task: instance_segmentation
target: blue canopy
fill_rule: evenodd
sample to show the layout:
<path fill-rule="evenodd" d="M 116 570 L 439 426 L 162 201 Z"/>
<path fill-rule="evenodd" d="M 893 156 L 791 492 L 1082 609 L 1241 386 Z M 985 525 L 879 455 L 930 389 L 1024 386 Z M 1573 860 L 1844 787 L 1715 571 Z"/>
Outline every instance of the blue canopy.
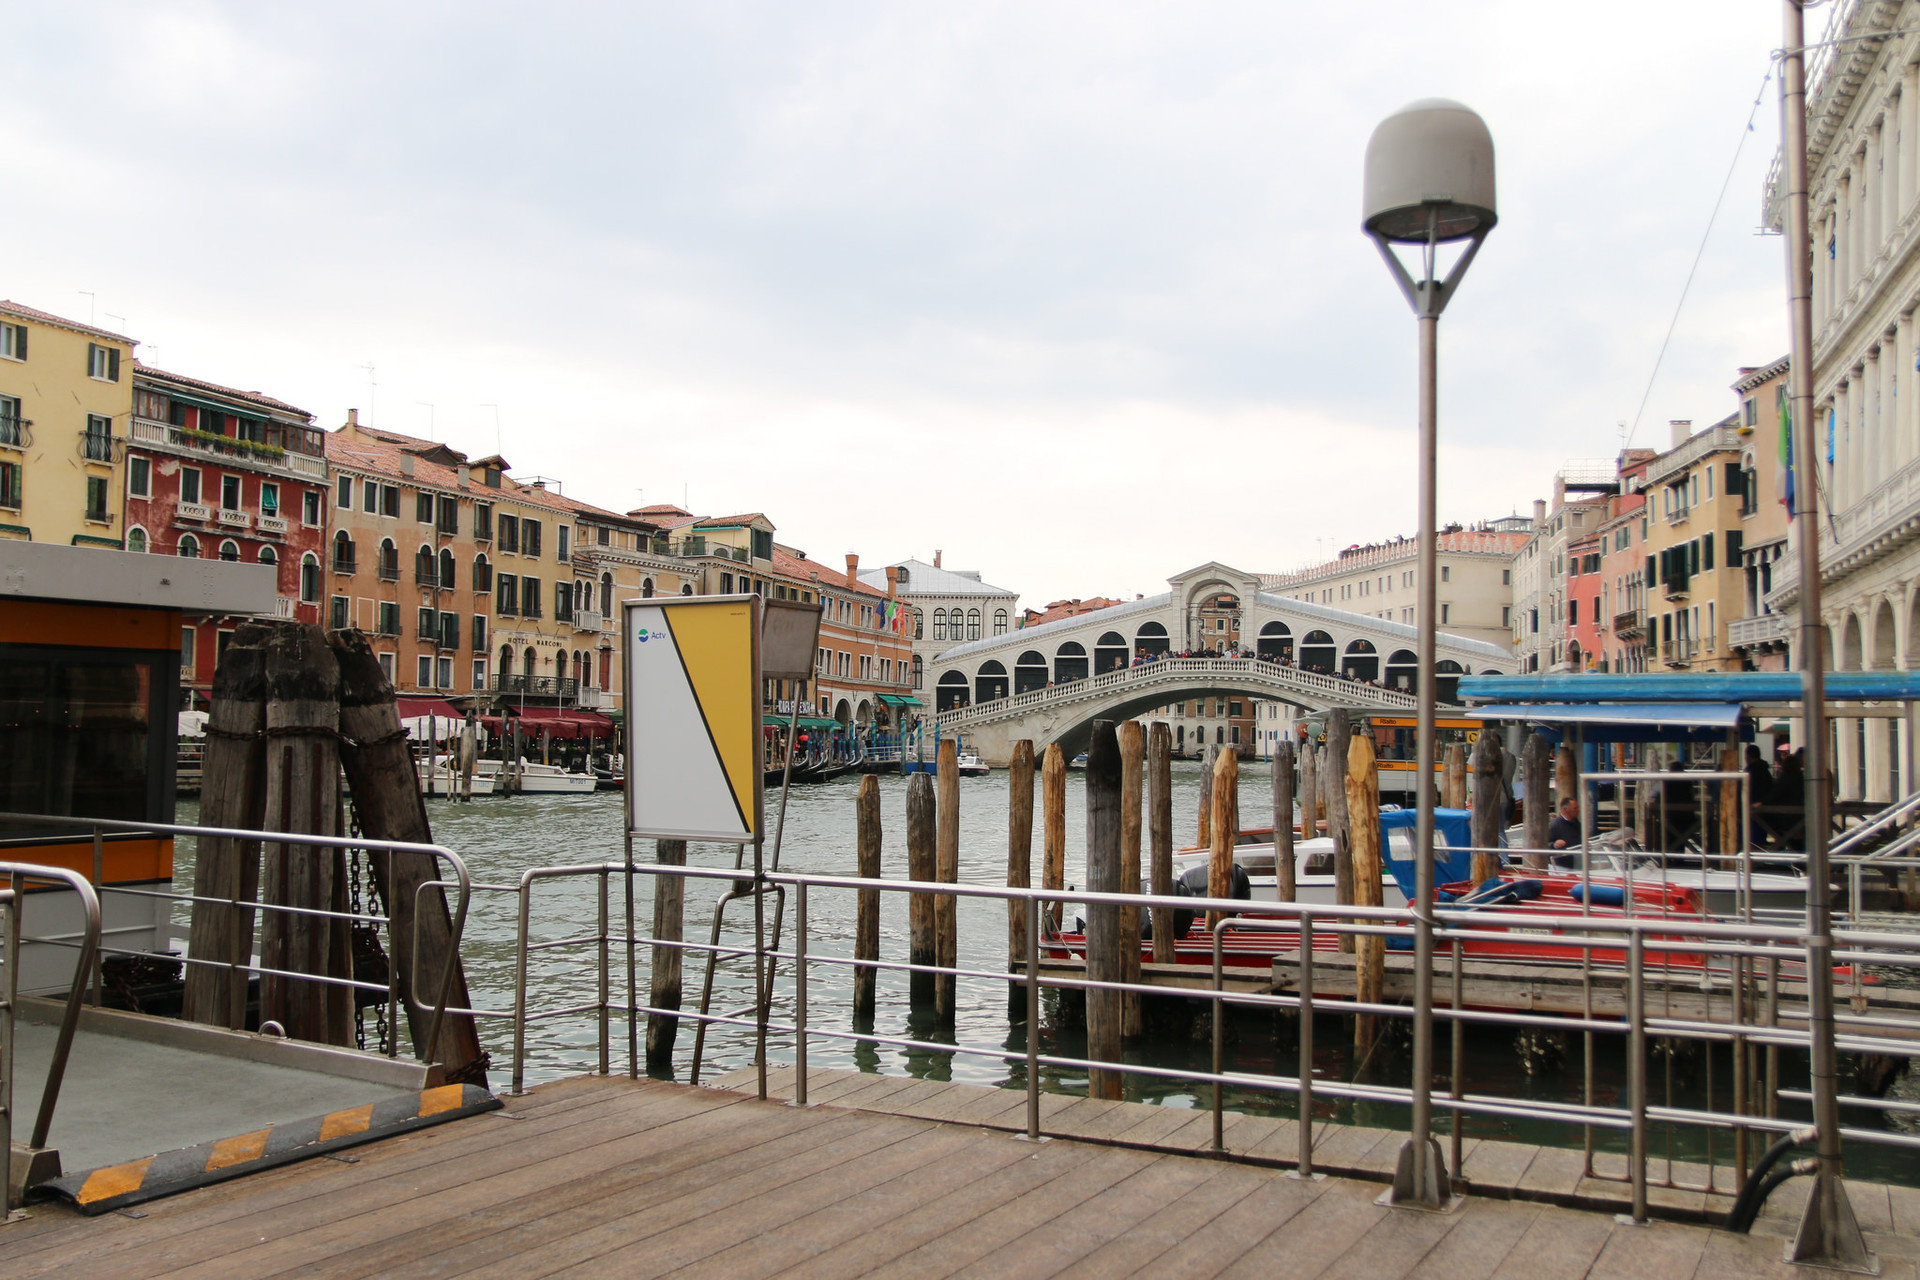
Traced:
<path fill-rule="evenodd" d="M 1435 834 L 1434 885 L 1464 881 L 1471 877 L 1471 816 L 1468 810 L 1436 807 L 1433 811 Z M 1412 831 L 1417 825 L 1417 812 L 1413 809 L 1404 809 L 1380 814 L 1382 850 L 1388 868 L 1402 892 L 1410 902 L 1416 899 L 1416 865 L 1413 859 L 1398 859 L 1393 856 L 1394 848 L 1390 833 L 1401 830 Z"/>
<path fill-rule="evenodd" d="M 1795 672 L 1705 672 L 1680 674 L 1644 673 L 1591 673 L 1514 676 L 1461 676 L 1457 693 L 1462 699 L 1525 702 L 1715 702 L 1720 703 L 1793 702 L 1801 697 L 1801 676 Z M 1838 701 L 1920 701 L 1920 671 L 1831 671 L 1824 674 L 1826 697 Z"/>

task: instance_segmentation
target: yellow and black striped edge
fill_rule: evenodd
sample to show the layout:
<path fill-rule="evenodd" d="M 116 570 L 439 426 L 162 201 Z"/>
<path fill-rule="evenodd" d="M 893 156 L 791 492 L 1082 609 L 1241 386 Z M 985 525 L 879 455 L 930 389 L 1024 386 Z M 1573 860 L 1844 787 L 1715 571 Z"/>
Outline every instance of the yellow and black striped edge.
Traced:
<path fill-rule="evenodd" d="M 271 1126 L 221 1140 L 59 1178 L 42 1185 L 72 1200 L 84 1214 L 96 1214 L 474 1114 L 501 1108 L 501 1101 L 485 1089 L 474 1085 L 446 1085 L 301 1120 Z"/>

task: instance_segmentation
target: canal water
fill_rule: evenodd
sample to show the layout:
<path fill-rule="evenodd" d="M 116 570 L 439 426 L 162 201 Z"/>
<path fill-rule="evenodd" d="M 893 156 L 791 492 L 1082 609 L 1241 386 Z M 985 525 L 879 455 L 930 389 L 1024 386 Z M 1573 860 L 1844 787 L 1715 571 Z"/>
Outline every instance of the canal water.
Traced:
<path fill-rule="evenodd" d="M 906 974 L 881 971 L 873 1026 L 852 1026 L 850 968 L 824 960 L 852 955 L 854 893 L 814 889 L 809 904 L 809 1065 L 978 1084 L 1025 1087 L 1026 1027 L 1007 1018 L 1008 984 L 1000 979 L 962 979 L 951 1029 L 910 1009 Z M 513 887 L 525 869 L 620 860 L 623 797 L 601 792 L 574 796 L 483 797 L 470 803 L 428 801 L 435 838 L 466 857 L 477 884 Z M 532 953 L 525 1075 L 528 1085 L 596 1069 L 599 1025 L 592 1014 L 536 1015 L 595 1002 L 598 976 L 592 944 Z M 1568 1103 L 1586 1100 L 1581 1037 L 1551 1033 L 1539 1038 L 1529 1071 L 1511 1031 L 1486 1029 L 1467 1036 L 1464 1076 L 1467 1092 Z M 855 875 L 855 803 L 860 779 L 851 775 L 836 782 L 794 787 L 789 800 L 779 866 L 786 871 Z M 516 900 L 510 893 L 478 892 L 462 948 L 476 1006 L 505 1013 L 512 1010 Z M 961 781 L 961 881 L 1004 886 L 1009 777 L 998 772 Z M 1389 1036 L 1368 1058 L 1355 1057 L 1349 1021 L 1330 1015 L 1316 1023 L 1315 1079 L 1405 1085 L 1410 1063 L 1404 1037 Z M 1228 1071 L 1296 1073 L 1296 1018 L 1264 1011 L 1235 1011 L 1228 1020 Z M 1731 1064 L 1723 1054 L 1656 1055 L 1648 1073 L 1650 1101 L 1727 1106 Z M 543 880 L 534 892 L 529 933 L 537 941 L 555 941 L 596 931 L 598 878 Z M 1211 1069 L 1211 1037 L 1206 1020 L 1172 1017 L 1124 1054 L 1129 1062 L 1161 1068 Z M 1005 903 L 962 898 L 957 909 L 961 967 L 1003 970 L 1008 952 Z M 1472 1116 L 1465 1131 L 1473 1137 L 1578 1147 L 1582 1130 L 1544 1121 Z M 905 777 L 881 775 L 884 876 L 906 879 Z M 1920 1185 L 1920 1163 L 1908 1152 L 1855 1142 L 1848 1151 L 1855 1175 Z M 1124 1081 L 1129 1100 L 1190 1108 L 1211 1106 L 1210 1088 L 1175 1080 L 1129 1074 Z M 752 1064 L 753 1029 L 716 1025 L 708 1031 L 703 1079 Z M 1084 1034 L 1056 992 L 1046 992 L 1040 1031 L 1042 1053 L 1084 1057 Z M 1193 842 L 1203 788 L 1199 763 L 1174 763 L 1173 818 L 1176 846 Z M 1625 1106 L 1623 1037 L 1596 1037 L 1592 1103 Z M 1317 1119 L 1405 1129 L 1406 1107 L 1318 1098 Z M 737 1015 L 752 1005 L 751 956 L 717 966 L 712 1010 Z M 1084 774 L 1071 772 L 1067 792 L 1068 881 L 1084 884 Z M 907 895 L 881 895 L 881 959 L 904 963 L 908 947 Z M 688 880 L 686 926 L 688 941 L 709 940 L 714 904 L 729 882 Z M 1271 818 L 1268 766 L 1250 762 L 1241 773 L 1242 824 L 1263 827 Z M 480 1023 L 497 1087 L 507 1086 L 513 1051 L 510 1021 L 489 1017 Z M 1013 1055 L 1019 1059 L 861 1043 L 824 1034 L 847 1029 Z M 1227 1106 L 1262 1115 L 1293 1116 L 1292 1095 L 1229 1088 Z M 1699 1130 L 1654 1131 L 1651 1151 L 1693 1161 L 1707 1153 Z M 739 902 L 723 918 L 722 943 L 752 948 L 752 903 Z M 689 848 L 689 865 L 732 869 L 734 847 L 696 844 Z M 1085 1094 L 1085 1073 L 1043 1068 L 1043 1089 Z M 697 1009 L 705 958 L 688 953 L 684 1008 Z M 636 877 L 636 920 L 642 937 L 650 929 L 652 877 Z M 792 1021 L 791 965 L 782 964 L 776 988 L 775 1019 Z M 681 1023 L 674 1072 L 687 1079 L 695 1027 Z M 611 1035 L 613 1070 L 626 1069 L 624 1015 L 616 1015 Z M 1436 1046 L 1436 1072 L 1449 1085 L 1450 1033 L 1441 1025 Z M 768 1060 L 790 1064 L 795 1053 L 791 1035 L 770 1036 Z M 622 927 L 624 892 L 616 878 L 609 893 L 614 932 Z M 616 945 L 612 992 L 616 1003 L 624 997 L 624 956 Z M 1782 1065 L 1782 1087 L 1806 1088 L 1802 1064 Z M 191 888 L 191 860 L 184 843 L 175 874 L 179 889 Z M 1890 1095 L 1920 1101 L 1920 1084 L 1909 1073 Z M 1716 1161 L 1731 1160 L 1731 1138 L 1722 1133 L 1713 1143 Z M 1878 1126 L 1878 1114 L 1847 1114 L 1848 1125 Z M 1612 1134 L 1594 1131 L 1598 1149 L 1623 1150 Z M 776 788 L 766 795 L 770 831 L 781 799 Z M 641 1002 L 647 999 L 646 948 L 638 969 Z M 1033 878 L 1039 877 L 1040 837 L 1036 813 Z M 652 861 L 650 843 L 636 843 L 636 862 Z M 792 904 L 781 949 L 792 951 Z M 194 805 L 183 799 L 181 821 L 193 822 Z M 1888 1124 L 1920 1130 L 1897 1115 Z"/>

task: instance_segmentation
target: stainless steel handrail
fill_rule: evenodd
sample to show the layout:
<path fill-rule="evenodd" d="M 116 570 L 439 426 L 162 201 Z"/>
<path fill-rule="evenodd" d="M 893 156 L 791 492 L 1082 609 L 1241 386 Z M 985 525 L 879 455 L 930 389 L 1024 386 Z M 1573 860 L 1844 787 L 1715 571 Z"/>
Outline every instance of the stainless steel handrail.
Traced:
<path fill-rule="evenodd" d="M 442 967 L 425 1037 L 416 1050 L 420 1060 L 431 1064 L 451 996 L 473 885 L 469 869 L 463 857 L 445 845 L 358 837 L 82 817 L 0 812 L 0 823 L 89 830 L 95 837 L 95 882 L 102 876 L 99 835 L 104 832 L 179 835 L 335 848 L 424 854 L 445 859 L 454 871 L 454 878 L 429 880 L 418 889 L 457 887 L 447 958 Z M 182 963 L 265 977 L 278 977 L 386 994 L 393 1033 L 388 1056 L 397 1056 L 398 1030 L 392 1019 L 398 1008 L 398 968 L 389 962 L 386 984 L 272 968 L 251 960 L 215 961 L 184 955 Z M 241 904 L 248 910 L 383 924 L 392 932 L 391 900 L 388 915 L 337 911 L 252 900 Z M 233 899 L 167 891 L 98 885 L 99 892 L 160 899 L 175 902 L 233 905 Z M 421 914 L 415 912 L 412 954 L 415 998 L 418 1002 Z M 136 955 L 144 952 L 99 945 L 97 930 L 91 952 Z M 30 939 L 49 945 L 70 945 L 64 939 L 50 937 Z M 100 998 L 96 963 L 95 968 L 95 1003 Z"/>

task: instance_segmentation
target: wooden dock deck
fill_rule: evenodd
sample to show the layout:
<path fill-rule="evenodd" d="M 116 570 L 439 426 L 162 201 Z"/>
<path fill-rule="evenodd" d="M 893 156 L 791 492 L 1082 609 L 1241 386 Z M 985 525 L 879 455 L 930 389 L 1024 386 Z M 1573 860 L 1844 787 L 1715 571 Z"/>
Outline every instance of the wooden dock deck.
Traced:
<path fill-rule="evenodd" d="M 964 1119 L 1022 1099 L 1010 1091 L 821 1073 L 821 1091 L 837 1086 L 847 1103 L 795 1108 L 730 1089 L 587 1077 L 546 1086 L 493 1113 L 355 1148 L 351 1163 L 321 1158 L 143 1205 L 136 1216 L 81 1217 L 60 1206 L 37 1206 L 30 1221 L 0 1228 L 0 1274 L 12 1279 L 80 1276 L 199 1278 L 301 1276 L 626 1277 L 1046 1276 L 1475 1278 L 1812 1276 L 1779 1263 L 1792 1205 L 1775 1208 L 1751 1238 L 1686 1224 L 1624 1225 L 1610 1216 L 1536 1202 L 1475 1195 L 1447 1215 L 1387 1211 L 1374 1203 L 1380 1183 L 1353 1179 L 1301 1180 L 1258 1164 L 1068 1138 L 1034 1145 Z M 1920 1278 L 1920 1194 L 1858 1187 L 1862 1219 L 1887 1277 Z M 1133 1115 L 1054 1097 L 1049 1128 L 1116 1126 Z M 870 1103 L 952 1109 L 946 1120 L 853 1109 L 862 1092 Z"/>

